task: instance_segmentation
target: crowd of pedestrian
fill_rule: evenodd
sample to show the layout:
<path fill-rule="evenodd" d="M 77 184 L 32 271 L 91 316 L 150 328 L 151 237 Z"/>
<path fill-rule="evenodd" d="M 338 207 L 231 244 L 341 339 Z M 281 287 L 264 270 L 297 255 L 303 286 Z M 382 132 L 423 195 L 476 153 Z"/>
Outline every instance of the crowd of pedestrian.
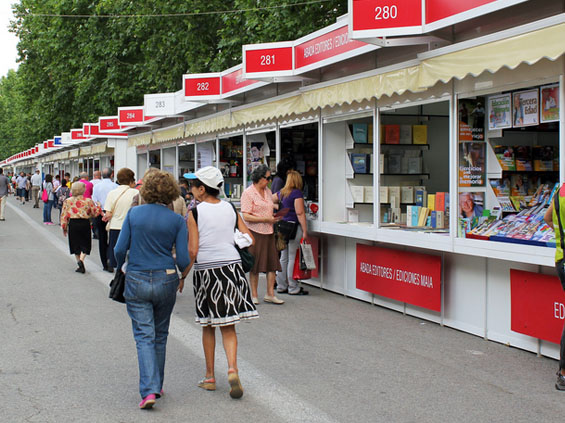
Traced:
<path fill-rule="evenodd" d="M 118 170 L 115 183 L 113 169 L 107 168 L 94 172 L 91 181 L 85 171 L 72 179 L 70 174 L 42 176 L 39 169 L 32 175 L 4 175 L 0 168 L 0 221 L 4 221 L 4 210 L 7 196 L 13 191 L 21 205 L 31 201 L 36 209 L 43 202 L 43 224 L 54 225 L 51 214 L 53 207 L 59 210 L 59 224 L 68 240 L 69 251 L 76 259 L 78 273 L 86 274 L 85 257 L 91 253 L 93 237 L 97 239 L 102 268 L 109 273 L 124 274 L 125 284 L 124 296 L 138 353 L 140 409 L 151 408 L 163 393 L 165 354 L 170 320 L 177 292 L 182 292 L 186 276 L 193 269 L 193 287 L 195 299 L 196 320 L 202 327 L 202 341 L 205 359 L 205 375 L 197 386 L 210 391 L 216 390 L 215 367 L 215 328 L 220 328 L 228 366 L 228 380 L 232 399 L 244 395 L 237 364 L 237 336 L 234 325 L 242 320 L 257 318 L 259 273 L 267 273 L 267 292 L 263 301 L 279 305 L 285 302 L 274 294 L 307 295 L 297 281 L 292 279 L 293 253 L 298 244 L 294 237 L 287 237 L 285 247 L 277 249 L 275 242 L 275 225 L 282 220 L 296 226 L 295 235 L 307 237 L 301 177 L 288 160 L 278 170 L 275 193 L 270 190 L 272 178 L 270 168 L 264 165 L 258 166 L 251 174 L 252 183 L 244 192 L 241 199 L 241 215 L 232 203 L 220 199 L 224 181 L 220 170 L 211 166 L 184 175 L 179 184 L 168 172 L 150 168 L 137 183 L 134 172 L 126 167 Z M 242 263 L 241 250 L 246 248 L 254 256 L 254 262 L 248 280 Z M 286 210 L 285 214 L 277 213 L 279 208 Z"/>

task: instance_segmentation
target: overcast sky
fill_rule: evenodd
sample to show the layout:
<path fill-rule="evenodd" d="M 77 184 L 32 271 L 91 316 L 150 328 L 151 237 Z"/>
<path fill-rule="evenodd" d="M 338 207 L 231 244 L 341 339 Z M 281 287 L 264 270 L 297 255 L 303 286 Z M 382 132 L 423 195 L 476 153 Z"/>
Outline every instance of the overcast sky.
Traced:
<path fill-rule="evenodd" d="M 9 23 L 13 18 L 11 9 L 11 5 L 15 0 L 0 0 L 0 43 L 1 47 L 0 62 L 0 76 L 5 76 L 9 69 L 17 69 L 16 59 L 17 57 L 17 42 L 18 40 L 16 36 L 8 31 L 8 27 Z"/>

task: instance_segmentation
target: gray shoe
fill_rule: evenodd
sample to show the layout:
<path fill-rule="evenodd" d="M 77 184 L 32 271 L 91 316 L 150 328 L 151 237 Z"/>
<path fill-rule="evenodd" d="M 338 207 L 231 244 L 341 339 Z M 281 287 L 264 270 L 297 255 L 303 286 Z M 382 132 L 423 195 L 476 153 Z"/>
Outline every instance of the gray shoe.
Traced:
<path fill-rule="evenodd" d="M 557 374 L 557 380 L 555 384 L 555 388 L 558 390 L 563 391 L 565 391 L 565 376 L 563 376 L 559 371 Z"/>

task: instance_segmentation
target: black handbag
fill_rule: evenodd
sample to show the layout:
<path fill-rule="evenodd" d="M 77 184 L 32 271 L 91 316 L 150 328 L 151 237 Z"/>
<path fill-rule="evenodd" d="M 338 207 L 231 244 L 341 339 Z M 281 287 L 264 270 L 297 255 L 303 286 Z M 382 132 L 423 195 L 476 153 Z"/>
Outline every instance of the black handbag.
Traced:
<path fill-rule="evenodd" d="M 125 274 L 119 269 L 115 273 L 114 279 L 110 282 L 110 287 L 109 298 L 115 301 L 122 303 L 126 302 L 124 297 L 125 281 Z"/>
<path fill-rule="evenodd" d="M 275 223 L 274 228 L 275 232 L 280 233 L 287 242 L 295 239 L 297 232 L 298 227 L 298 223 L 296 222 L 281 220 Z"/>
<path fill-rule="evenodd" d="M 255 262 L 255 258 L 249 251 L 247 247 L 243 248 L 239 248 L 236 243 L 235 247 L 240 255 L 242 267 L 244 272 L 247 273 L 253 268 Z M 234 229 L 234 233 L 237 228 L 238 223 L 239 215 L 233 203 L 230 203 L 233 208 L 236 215 L 236 220 Z"/>

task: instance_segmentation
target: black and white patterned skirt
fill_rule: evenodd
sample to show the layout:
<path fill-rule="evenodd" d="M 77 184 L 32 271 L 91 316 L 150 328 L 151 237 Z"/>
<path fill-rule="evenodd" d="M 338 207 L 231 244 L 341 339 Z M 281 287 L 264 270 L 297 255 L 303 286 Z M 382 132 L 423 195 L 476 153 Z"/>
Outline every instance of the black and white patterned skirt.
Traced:
<path fill-rule="evenodd" d="M 204 326 L 221 326 L 234 324 L 244 319 L 258 318 L 258 313 L 252 299 L 249 284 L 244 273 L 240 262 L 236 262 L 217 267 L 195 266 L 193 281 L 196 310 L 196 322 Z"/>

